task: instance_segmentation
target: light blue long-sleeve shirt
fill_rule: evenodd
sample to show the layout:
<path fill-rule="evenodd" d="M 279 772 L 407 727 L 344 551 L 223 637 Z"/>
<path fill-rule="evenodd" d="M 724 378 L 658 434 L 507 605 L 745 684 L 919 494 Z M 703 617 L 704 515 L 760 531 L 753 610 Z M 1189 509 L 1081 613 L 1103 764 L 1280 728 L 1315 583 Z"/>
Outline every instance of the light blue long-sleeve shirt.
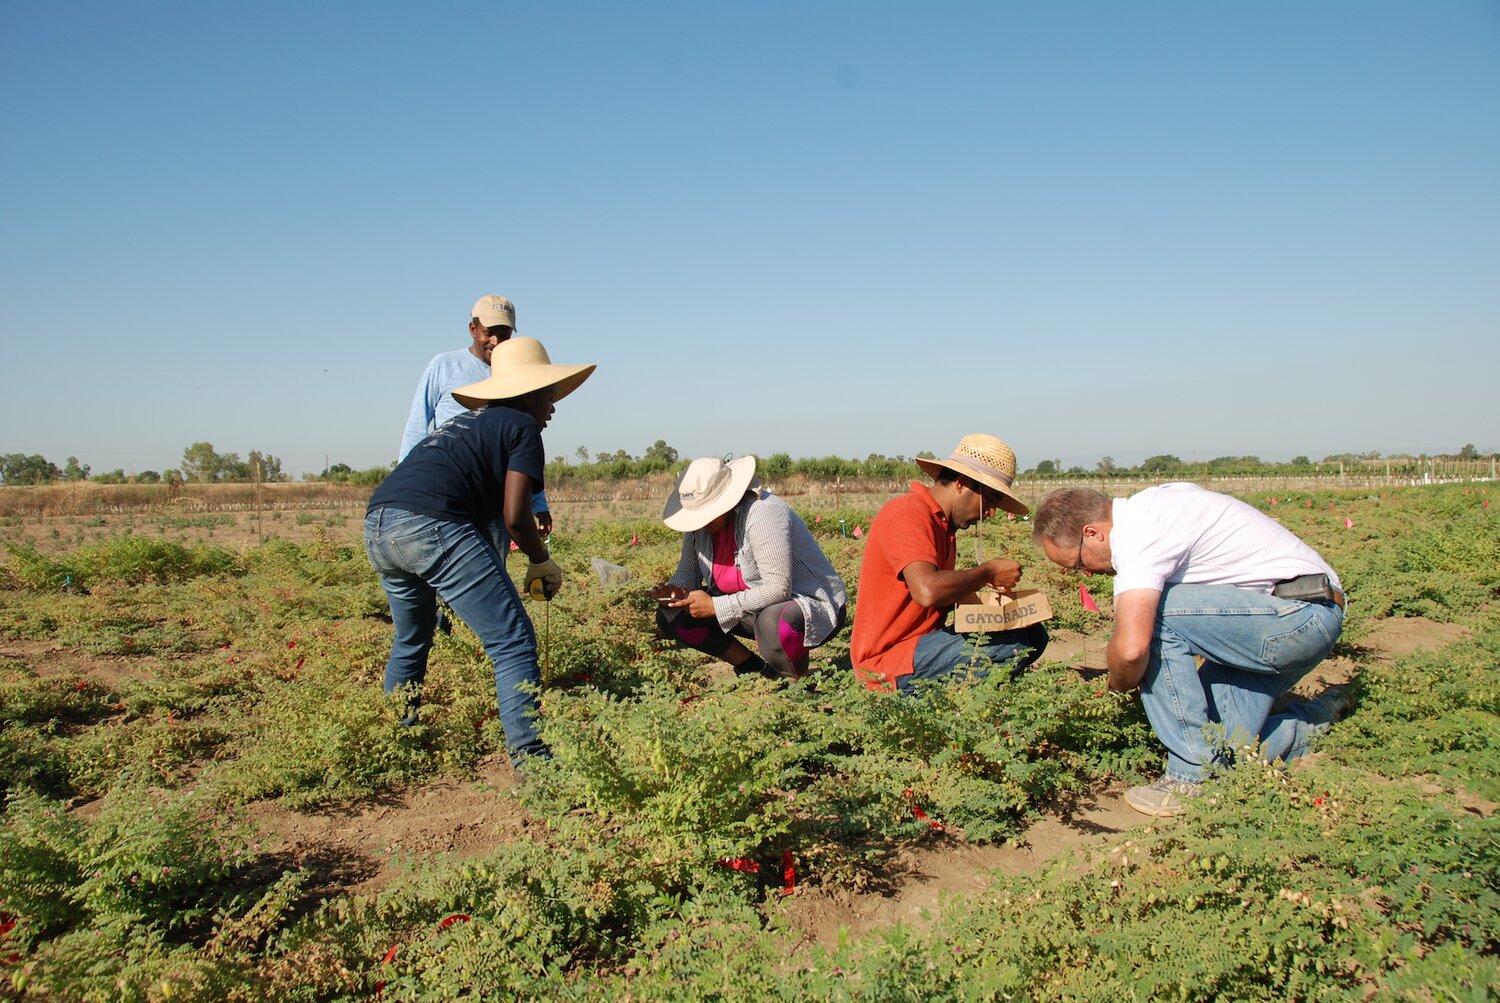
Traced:
<path fill-rule="evenodd" d="M 491 373 L 490 366 L 466 349 L 440 353 L 430 361 L 416 389 L 398 453 L 398 463 L 436 428 L 467 409 L 451 396 L 453 390 L 488 378 Z M 539 491 L 533 498 L 533 512 L 549 511 L 545 494 Z"/>

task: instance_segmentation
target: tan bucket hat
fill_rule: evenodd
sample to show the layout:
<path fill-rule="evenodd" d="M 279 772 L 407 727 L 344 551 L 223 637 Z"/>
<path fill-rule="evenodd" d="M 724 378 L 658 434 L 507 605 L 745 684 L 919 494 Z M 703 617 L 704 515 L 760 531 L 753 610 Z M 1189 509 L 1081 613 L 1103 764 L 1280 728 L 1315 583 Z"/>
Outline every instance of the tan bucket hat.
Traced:
<path fill-rule="evenodd" d="M 595 364 L 579 365 L 553 365 L 542 343 L 535 339 L 521 337 L 508 340 L 497 345 L 490 358 L 491 375 L 484 380 L 455 389 L 451 395 L 466 408 L 482 407 L 488 402 L 516 398 L 547 387 L 555 387 L 553 401 L 560 400 L 581 385 L 596 368 Z"/>
<path fill-rule="evenodd" d="M 1001 495 L 1000 507 L 1016 515 L 1027 515 L 1030 509 L 1010 490 L 1018 468 L 1015 454 L 1005 442 L 991 435 L 975 433 L 963 436 L 948 459 L 917 458 L 915 462 L 927 473 L 935 477 L 940 469 L 947 469 L 989 487 Z"/>
<path fill-rule="evenodd" d="M 737 505 L 747 491 L 760 485 L 755 476 L 756 457 L 748 455 L 727 462 L 714 456 L 694 459 L 684 471 L 665 506 L 663 520 L 668 527 L 681 532 L 691 532 L 702 528 Z"/>

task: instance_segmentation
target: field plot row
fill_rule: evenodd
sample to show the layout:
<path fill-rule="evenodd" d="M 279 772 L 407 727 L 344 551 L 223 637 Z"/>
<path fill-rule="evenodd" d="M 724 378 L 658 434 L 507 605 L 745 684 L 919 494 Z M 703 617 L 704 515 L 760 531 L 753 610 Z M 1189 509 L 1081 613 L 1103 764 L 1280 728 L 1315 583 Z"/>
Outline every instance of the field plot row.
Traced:
<path fill-rule="evenodd" d="M 1098 667 L 1109 626 L 1109 579 L 1087 582 L 1103 613 L 1079 604 L 1079 578 L 1049 565 L 1030 547 L 1028 524 L 998 518 L 960 539 L 960 562 L 1015 555 L 1054 605 L 1055 651 L 1013 683 L 1004 671 L 894 700 L 853 683 L 846 633 L 814 653 L 814 675 L 796 685 L 741 678 L 658 639 L 646 590 L 676 567 L 680 537 L 649 516 L 560 518 L 553 552 L 568 578 L 554 603 L 530 606 L 542 646 L 544 735 L 556 754 L 519 785 L 503 761 L 491 670 L 462 623 L 434 650 L 420 724 L 403 729 L 379 690 L 391 630 L 383 593 L 344 514 L 171 527 L 144 517 L 95 525 L 6 519 L 0 609 L 0 993 L 10 998 L 107 1000 L 796 999 L 802 1000 L 1484 998 L 1500 980 L 1500 729 L 1500 539 L 1484 485 L 1245 495 L 1318 549 L 1338 568 L 1350 595 L 1349 620 L 1331 667 L 1358 702 L 1309 760 L 1287 769 L 1246 757 L 1184 818 L 1090 823 L 1121 785 L 1154 776 L 1161 757 L 1135 699 L 1106 691 Z M 917 860 L 997 860 L 1063 832 L 1077 852 L 1035 852 L 1048 865 L 967 875 L 928 917 L 895 924 L 863 923 L 854 904 L 903 895 Z M 875 501 L 844 500 L 804 516 L 852 588 Z M 595 557 L 629 568 L 631 583 L 605 587 L 590 566 Z"/>

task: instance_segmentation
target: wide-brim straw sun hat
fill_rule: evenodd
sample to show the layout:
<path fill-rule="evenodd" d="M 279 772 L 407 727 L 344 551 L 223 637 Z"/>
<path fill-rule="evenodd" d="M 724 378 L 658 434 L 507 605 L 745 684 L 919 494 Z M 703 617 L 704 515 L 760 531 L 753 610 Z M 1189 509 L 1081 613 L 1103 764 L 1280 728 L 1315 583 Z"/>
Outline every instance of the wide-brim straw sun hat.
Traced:
<path fill-rule="evenodd" d="M 940 469 L 947 469 L 989 487 L 1001 495 L 1000 508 L 1019 516 L 1028 514 L 1029 508 L 1011 490 L 1016 474 L 1017 462 L 1013 450 L 1003 441 L 991 435 L 976 433 L 963 436 L 948 459 L 917 458 L 915 462 L 930 475 L 936 478 Z"/>
<path fill-rule="evenodd" d="M 755 476 L 756 458 L 751 454 L 727 462 L 714 456 L 694 459 L 684 471 L 665 506 L 663 520 L 668 527 L 680 532 L 691 532 L 702 528 L 737 505 L 748 490 L 759 484 Z"/>
<path fill-rule="evenodd" d="M 481 407 L 490 402 L 521 397 L 534 391 L 549 387 L 554 388 L 553 401 L 561 400 L 583 383 L 596 368 L 595 364 L 577 365 L 553 365 L 544 346 L 537 339 L 518 337 L 500 343 L 493 350 L 490 361 L 491 375 L 484 380 L 455 389 L 451 394 L 463 406 L 471 409 Z"/>

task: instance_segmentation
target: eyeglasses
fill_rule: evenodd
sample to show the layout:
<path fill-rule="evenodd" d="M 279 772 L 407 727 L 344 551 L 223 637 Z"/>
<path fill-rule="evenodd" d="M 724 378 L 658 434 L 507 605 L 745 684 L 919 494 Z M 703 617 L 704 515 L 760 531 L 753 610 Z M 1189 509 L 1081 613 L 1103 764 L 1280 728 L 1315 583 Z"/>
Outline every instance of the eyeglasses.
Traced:
<path fill-rule="evenodd" d="M 1082 551 L 1086 536 L 1083 532 L 1081 532 L 1077 556 L 1074 564 L 1072 570 L 1076 572 L 1081 572 L 1086 570 L 1082 561 Z"/>

